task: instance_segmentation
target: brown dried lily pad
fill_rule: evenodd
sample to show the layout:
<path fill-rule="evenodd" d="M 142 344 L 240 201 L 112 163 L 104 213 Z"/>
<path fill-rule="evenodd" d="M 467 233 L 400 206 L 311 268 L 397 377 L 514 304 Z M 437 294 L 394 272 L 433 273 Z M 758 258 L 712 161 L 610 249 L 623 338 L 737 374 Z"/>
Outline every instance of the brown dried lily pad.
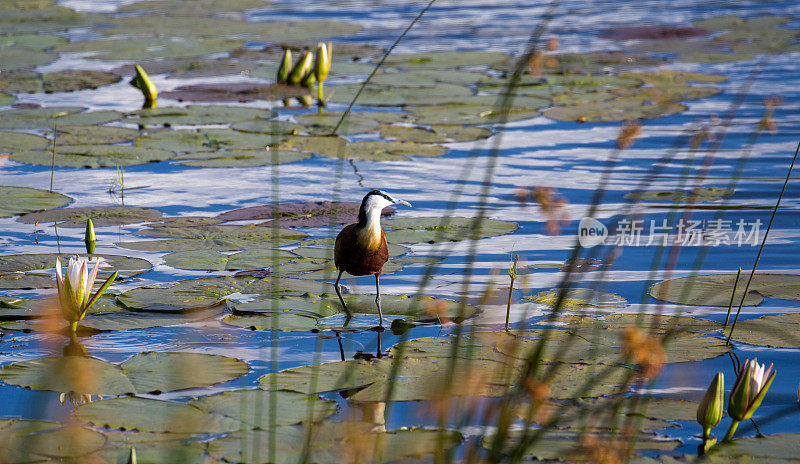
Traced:
<path fill-rule="evenodd" d="M 270 101 L 288 98 L 300 97 L 309 94 L 309 90 L 302 87 L 294 87 L 283 85 L 269 85 L 253 83 L 225 83 L 223 84 L 201 84 L 182 86 L 174 90 L 161 93 L 161 97 L 182 101 L 200 101 L 207 102 L 228 101 L 245 102 L 257 100 L 266 100 Z"/>
<path fill-rule="evenodd" d="M 323 227 L 335 224 L 344 224 L 356 222 L 360 204 L 356 202 L 338 202 L 322 201 L 320 202 L 304 202 L 284 203 L 277 205 L 277 212 L 273 205 L 264 205 L 237 209 L 220 214 L 219 218 L 228 221 L 265 219 L 273 219 L 276 213 L 280 227 Z M 385 208 L 382 213 L 384 217 L 393 215 L 395 210 L 391 208 Z M 272 222 L 262 224 L 269 227 L 273 226 Z"/>
<path fill-rule="evenodd" d="M 703 28 L 690 26 L 658 25 L 637 25 L 635 26 L 619 26 L 608 28 L 600 33 L 600 37 L 623 41 L 628 40 L 653 40 L 676 39 L 685 39 L 710 35 L 711 31 Z"/>

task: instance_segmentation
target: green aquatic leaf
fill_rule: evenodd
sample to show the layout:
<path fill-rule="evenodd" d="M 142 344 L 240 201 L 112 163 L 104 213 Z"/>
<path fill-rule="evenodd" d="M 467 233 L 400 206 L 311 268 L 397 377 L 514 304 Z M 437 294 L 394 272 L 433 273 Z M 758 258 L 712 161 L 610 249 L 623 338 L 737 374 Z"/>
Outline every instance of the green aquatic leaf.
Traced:
<path fill-rule="evenodd" d="M 12 48 L 16 49 L 45 50 L 59 44 L 66 43 L 68 40 L 64 37 L 54 35 L 36 34 L 28 33 L 26 34 L 9 34 L 0 36 L 0 49 Z"/>
<path fill-rule="evenodd" d="M 0 62 L 2 62 L 4 70 L 16 70 L 32 68 L 50 63 L 56 60 L 59 55 L 49 52 L 26 49 L 4 48 L 0 48 Z"/>
<path fill-rule="evenodd" d="M 298 424 L 302 422 L 319 422 L 336 413 L 338 408 L 335 402 L 315 396 L 309 396 L 301 393 L 286 391 L 272 391 L 260 389 L 231 390 L 218 394 L 198 397 L 191 400 L 189 404 L 207 412 L 234 418 L 243 422 L 250 428 L 259 429 L 266 429 L 277 426 Z"/>
<path fill-rule="evenodd" d="M 134 386 L 119 366 L 99 359 L 86 356 L 58 356 L 19 362 L 4 366 L 0 371 L 0 379 L 8 384 L 21 386 L 37 390 L 49 390 L 59 392 L 72 392 L 80 394 L 122 395 L 135 392 Z"/>
<path fill-rule="evenodd" d="M 17 97 L 3 92 L 0 92 L 0 106 L 5 106 L 13 104 L 17 99 Z"/>
<path fill-rule="evenodd" d="M 494 124 L 504 122 L 510 122 L 529 119 L 539 116 L 539 109 L 551 105 L 548 100 L 526 96 L 527 100 L 522 101 L 522 97 L 514 98 L 513 106 L 503 113 L 495 96 L 481 96 L 458 102 L 431 106 L 416 106 L 407 108 L 412 112 L 417 124 L 430 125 Z"/>
<path fill-rule="evenodd" d="M 508 54 L 500 52 L 458 51 L 446 52 L 443 51 L 439 52 L 428 52 L 393 54 L 388 56 L 384 63 L 385 67 L 399 67 L 405 69 L 427 69 L 487 66 L 499 63 L 510 58 Z"/>
<path fill-rule="evenodd" d="M 382 220 L 382 226 L 386 233 L 388 241 L 394 243 L 432 243 L 436 241 L 444 242 L 486 238 L 510 233 L 517 229 L 518 225 L 512 222 L 486 218 L 482 219 L 479 229 L 475 218 L 459 217 L 450 217 L 445 219 L 438 217 L 420 217 L 418 218 L 391 218 Z"/>
<path fill-rule="evenodd" d="M 219 53 L 225 53 L 238 48 L 242 45 L 242 41 L 228 38 L 176 37 L 154 37 L 140 36 L 145 31 L 138 30 L 131 33 L 138 36 L 134 41 L 129 38 L 113 38 L 93 40 L 74 41 L 54 47 L 54 51 L 61 53 L 65 52 L 78 53 L 94 53 L 86 58 L 93 59 L 115 61 L 140 61 L 157 58 L 178 58 L 204 56 Z M 138 23 L 148 19 L 152 22 L 161 17 L 139 18 L 129 18 L 122 20 L 129 23 L 134 19 Z M 113 29 L 104 27 L 103 32 L 112 33 Z M 189 23 L 194 18 L 183 18 Z M 166 31 L 171 30 L 166 28 L 160 31 Z"/>
<path fill-rule="evenodd" d="M 18 162 L 45 166 L 74 167 L 93 168 L 127 166 L 138 165 L 163 161 L 171 158 L 174 154 L 169 151 L 152 149 L 123 145 L 86 145 L 66 146 L 57 145 L 54 162 L 51 150 L 26 151 L 16 152 L 11 155 L 11 159 Z"/>
<path fill-rule="evenodd" d="M 190 227 L 214 225 L 224 221 L 216 217 L 208 216 L 169 216 L 167 217 L 161 217 L 147 221 L 145 225 L 149 227 Z"/>
<path fill-rule="evenodd" d="M 164 256 L 164 264 L 174 268 L 195 270 L 226 271 L 267 268 L 278 264 L 285 263 L 297 258 L 295 254 L 289 251 L 273 249 L 261 249 L 245 250 L 232 254 L 223 254 L 218 251 L 209 249 L 200 249 L 170 253 Z"/>
<path fill-rule="evenodd" d="M 310 152 L 332 158 L 356 159 L 377 161 L 388 160 L 410 160 L 411 156 L 422 157 L 436 157 L 444 155 L 448 150 L 444 147 L 437 145 L 428 145 L 411 142 L 360 141 L 350 142 L 338 137 L 324 136 L 292 136 L 280 145 L 280 149 Z"/>
<path fill-rule="evenodd" d="M 270 248 L 280 247 L 296 243 L 306 237 L 305 233 L 291 229 L 280 229 L 274 230 L 268 227 L 260 227 L 253 225 L 240 226 L 228 225 L 209 225 L 211 226 L 181 227 L 163 227 L 139 230 L 135 235 L 150 237 L 164 237 L 164 240 L 152 240 L 133 242 L 121 242 L 116 245 L 125 248 L 146 251 L 162 251 L 166 252 L 187 251 L 202 249 L 210 249 L 220 251 L 228 251 L 261 248 Z"/>
<path fill-rule="evenodd" d="M 3 446 L 0 455 L 4 463 L 13 464 L 20 464 L 34 462 L 51 462 L 71 460 L 78 460 L 83 462 L 84 457 L 104 446 L 106 442 L 104 435 L 97 431 L 73 425 L 63 426 L 56 423 L 45 428 L 43 421 L 29 421 L 17 420 L 12 427 L 0 430 L 0 442 Z"/>
<path fill-rule="evenodd" d="M 214 434 L 234 432 L 242 426 L 240 421 L 217 414 L 208 413 L 188 404 L 136 397 L 124 397 L 107 399 L 82 405 L 75 410 L 74 415 L 79 419 L 101 427 L 133 429 L 148 432 L 193 433 L 210 433 Z"/>
<path fill-rule="evenodd" d="M 641 97 L 620 97 L 604 101 L 550 108 L 544 111 L 544 115 L 554 120 L 563 121 L 595 122 L 602 121 L 606 122 L 617 121 L 624 121 L 634 119 L 652 119 L 678 113 L 688 109 L 685 105 L 673 102 L 655 102 Z"/>
<path fill-rule="evenodd" d="M 263 137 L 265 144 L 271 145 L 276 143 L 284 138 L 276 136 L 293 134 L 303 130 L 303 126 L 293 123 L 281 120 L 271 119 L 257 119 L 249 121 L 243 121 L 232 124 L 231 128 L 235 130 L 247 133 L 268 134 L 274 137 Z"/>
<path fill-rule="evenodd" d="M 51 271 L 55 267 L 56 258 L 60 258 L 62 265 L 66 265 L 70 256 L 75 258 L 76 254 L 42 253 L 38 254 L 21 254 L 5 255 L 0 257 L 0 274 L 25 273 L 29 272 L 41 274 L 42 270 Z M 79 254 L 83 257 L 91 258 L 93 267 L 94 258 L 99 256 L 103 259 L 98 274 L 98 284 L 109 277 L 112 273 L 117 272 L 120 280 L 129 278 L 149 271 L 152 267 L 149 261 L 141 258 L 128 257 L 119 255 L 101 254 L 95 255 Z M 52 276 L 46 275 L 48 279 L 55 281 Z"/>
<path fill-rule="evenodd" d="M 62 207 L 68 204 L 73 200 L 70 197 L 54 192 L 25 187 L 4 186 L 0 186 L 0 217 L 9 217 L 21 214 L 53 209 Z"/>
<path fill-rule="evenodd" d="M 785 315 L 763 316 L 758 318 L 739 321 L 736 326 L 732 338 L 737 341 L 748 344 L 778 348 L 800 348 L 800 314 L 783 314 Z"/>
<path fill-rule="evenodd" d="M 129 378 L 135 389 L 139 393 L 176 391 L 203 387 L 228 381 L 239 377 L 250 371 L 247 363 L 237 359 L 219 355 L 183 352 L 172 352 L 166 353 L 147 352 L 138 354 L 122 363 L 120 366 L 124 374 Z"/>
<path fill-rule="evenodd" d="M 435 105 L 459 102 L 469 98 L 473 93 L 470 88 L 462 85 L 441 83 L 433 86 L 421 87 L 399 87 L 368 84 L 358 97 L 357 104 L 368 106 L 394 106 L 417 105 Z M 343 84 L 329 87 L 329 100 L 336 103 L 349 104 L 362 87 L 362 84 Z"/>
<path fill-rule="evenodd" d="M 244 149 L 264 149 L 266 145 L 265 138 L 259 134 L 250 134 L 230 129 L 200 129 L 196 130 L 171 130 L 154 132 L 140 137 L 134 142 L 136 146 L 179 152 L 215 152 L 219 150 Z"/>
<path fill-rule="evenodd" d="M 121 114 L 114 111 L 84 111 L 86 108 L 76 107 L 55 106 L 57 107 L 27 108 L 11 109 L 0 112 L 0 129 L 33 129 L 58 127 L 77 124 L 101 124 L 119 119 Z"/>
<path fill-rule="evenodd" d="M 134 129 L 115 126 L 79 125 L 71 125 L 67 126 L 57 126 L 55 132 L 56 145 L 100 145 L 121 143 L 131 141 L 140 135 L 140 132 Z M 51 129 L 47 131 L 52 137 L 54 133 Z"/>
<path fill-rule="evenodd" d="M 605 308 L 622 308 L 627 306 L 627 300 L 617 295 L 610 293 L 604 293 L 589 289 L 578 288 L 569 290 L 561 302 L 560 309 L 565 310 L 585 309 L 594 307 Z M 553 307 L 557 304 L 561 289 L 555 288 L 524 297 L 525 300 Z"/>
<path fill-rule="evenodd" d="M 374 76 L 370 81 L 372 84 L 397 87 L 430 87 L 434 86 L 438 83 L 443 83 L 463 85 L 471 85 L 476 84 L 489 78 L 486 74 L 470 71 L 449 70 L 446 72 L 442 72 L 434 70 L 422 70 L 417 69 L 413 70 L 394 72 L 380 72 Z"/>
<path fill-rule="evenodd" d="M 727 307 L 730 303 L 736 274 L 717 274 L 715 275 L 701 275 L 672 279 L 655 284 L 650 290 L 650 295 L 657 299 L 679 304 Z M 744 306 L 754 306 L 760 304 L 764 297 L 792 300 L 800 300 L 800 276 L 784 274 L 754 274 L 743 303 Z M 748 276 L 743 276 L 739 281 L 733 301 L 738 306 L 742 298 Z"/>
<path fill-rule="evenodd" d="M 187 166 L 213 168 L 229 168 L 250 167 L 267 166 L 290 163 L 310 158 L 312 154 L 293 151 L 268 150 L 262 149 L 243 150 L 237 149 L 212 152 L 193 152 L 175 156 L 176 163 Z"/>
<path fill-rule="evenodd" d="M 65 208 L 27 214 L 20 217 L 17 221 L 29 224 L 51 222 L 57 223 L 59 227 L 85 228 L 87 219 L 91 218 L 95 227 L 102 227 L 140 223 L 158 218 L 163 214 L 159 211 L 149 208 L 116 206 L 99 206 L 95 207 L 87 207 Z"/>
<path fill-rule="evenodd" d="M 146 0 L 120 6 L 117 11 L 121 12 L 140 13 L 157 13 L 165 15 L 190 17 L 209 16 L 222 13 L 237 13 L 256 8 L 263 8 L 270 5 L 262 0 L 229 0 L 221 4 L 214 0 L 194 0 L 193 2 L 187 3 L 181 0 L 158 0 L 152 1 Z"/>
<path fill-rule="evenodd" d="M 400 112 L 376 112 L 355 112 L 349 113 L 347 118 L 344 120 L 337 133 L 340 135 L 354 134 L 368 132 L 376 132 L 381 124 L 401 121 L 408 115 Z M 301 130 L 312 135 L 329 135 L 338 123 L 343 113 L 341 112 L 312 113 L 295 116 L 302 128 Z"/>
<path fill-rule="evenodd" d="M 429 128 L 402 126 L 393 125 L 382 128 L 381 132 L 381 136 L 388 139 L 397 139 L 408 142 L 427 143 L 440 143 L 472 141 L 486 138 L 492 135 L 492 130 L 488 128 L 469 126 L 439 125 L 434 125 Z"/>
<path fill-rule="evenodd" d="M 97 314 L 88 315 L 80 321 L 78 327 L 102 332 L 110 331 L 131 330 L 171 326 L 218 317 L 223 312 L 219 309 L 211 309 L 186 313 L 163 313 L 155 314 L 147 312 L 127 311 L 115 305 L 116 310 L 108 312 L 110 308 L 97 308 Z"/>
<path fill-rule="evenodd" d="M 780 460 L 789 460 L 785 462 L 797 462 L 797 455 L 796 444 L 800 437 L 799 433 L 779 433 L 770 435 L 761 435 L 750 437 L 738 438 L 727 446 L 716 446 L 708 456 L 708 461 L 714 464 L 734 462 L 739 463 L 754 463 L 761 462 L 765 463 L 782 462 Z"/>
<path fill-rule="evenodd" d="M 161 107 L 150 109 L 143 109 L 128 115 L 124 121 L 145 126 L 204 125 L 209 124 L 229 124 L 241 121 L 246 121 L 261 118 L 269 118 L 276 115 L 274 111 L 255 108 L 231 106 L 218 106 L 190 105 L 184 108 L 172 107 Z"/>

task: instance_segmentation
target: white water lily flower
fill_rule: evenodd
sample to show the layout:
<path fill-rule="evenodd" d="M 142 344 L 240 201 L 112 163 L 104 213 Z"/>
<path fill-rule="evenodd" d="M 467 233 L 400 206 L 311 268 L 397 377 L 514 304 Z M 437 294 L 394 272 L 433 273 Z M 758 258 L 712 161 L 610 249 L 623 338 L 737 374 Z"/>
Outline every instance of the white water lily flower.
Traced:
<path fill-rule="evenodd" d="M 752 360 L 747 360 L 742 364 L 741 370 L 732 390 L 729 401 L 728 413 L 735 420 L 739 421 L 749 419 L 760 405 L 775 375 L 772 364 L 765 368 L 765 364 L 758 364 L 755 358 Z"/>
<path fill-rule="evenodd" d="M 76 257 L 68 260 L 66 280 L 62 273 L 62 266 L 60 258 L 56 257 L 56 279 L 59 301 L 63 316 L 70 324 L 72 331 L 76 329 L 78 321 L 82 320 L 87 309 L 93 305 L 117 277 L 117 271 L 109 277 L 95 294 L 90 295 L 95 282 L 102 258 L 98 257 L 93 271 L 89 274 L 87 258 Z"/>

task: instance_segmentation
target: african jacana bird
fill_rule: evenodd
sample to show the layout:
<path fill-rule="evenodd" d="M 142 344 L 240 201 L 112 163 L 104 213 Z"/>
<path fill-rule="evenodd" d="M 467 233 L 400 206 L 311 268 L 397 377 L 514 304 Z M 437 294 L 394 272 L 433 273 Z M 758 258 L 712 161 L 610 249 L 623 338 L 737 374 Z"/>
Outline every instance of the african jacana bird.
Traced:
<path fill-rule="evenodd" d="M 382 327 L 382 315 L 379 278 L 384 264 L 388 261 L 389 254 L 386 236 L 380 224 L 380 219 L 383 208 L 396 204 L 411 206 L 408 202 L 394 198 L 381 190 L 372 190 L 363 197 L 358 216 L 358 222 L 344 227 L 335 240 L 334 253 L 334 259 L 335 265 L 339 272 L 335 285 L 336 291 L 342 305 L 349 318 L 351 313 L 342 296 L 339 282 L 344 272 L 356 276 L 375 275 L 376 281 L 376 303 L 379 313 L 380 323 Z"/>

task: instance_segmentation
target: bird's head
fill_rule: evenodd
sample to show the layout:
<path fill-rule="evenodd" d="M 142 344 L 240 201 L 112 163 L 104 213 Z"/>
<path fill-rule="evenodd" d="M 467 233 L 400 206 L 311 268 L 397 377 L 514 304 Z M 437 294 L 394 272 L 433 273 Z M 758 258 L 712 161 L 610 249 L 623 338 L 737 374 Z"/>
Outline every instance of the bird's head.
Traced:
<path fill-rule="evenodd" d="M 369 192 L 363 198 L 359 213 L 359 223 L 365 223 L 371 217 L 380 217 L 380 213 L 385 207 L 397 204 L 408 206 L 412 206 L 409 202 L 393 197 L 385 192 L 376 189 Z"/>

